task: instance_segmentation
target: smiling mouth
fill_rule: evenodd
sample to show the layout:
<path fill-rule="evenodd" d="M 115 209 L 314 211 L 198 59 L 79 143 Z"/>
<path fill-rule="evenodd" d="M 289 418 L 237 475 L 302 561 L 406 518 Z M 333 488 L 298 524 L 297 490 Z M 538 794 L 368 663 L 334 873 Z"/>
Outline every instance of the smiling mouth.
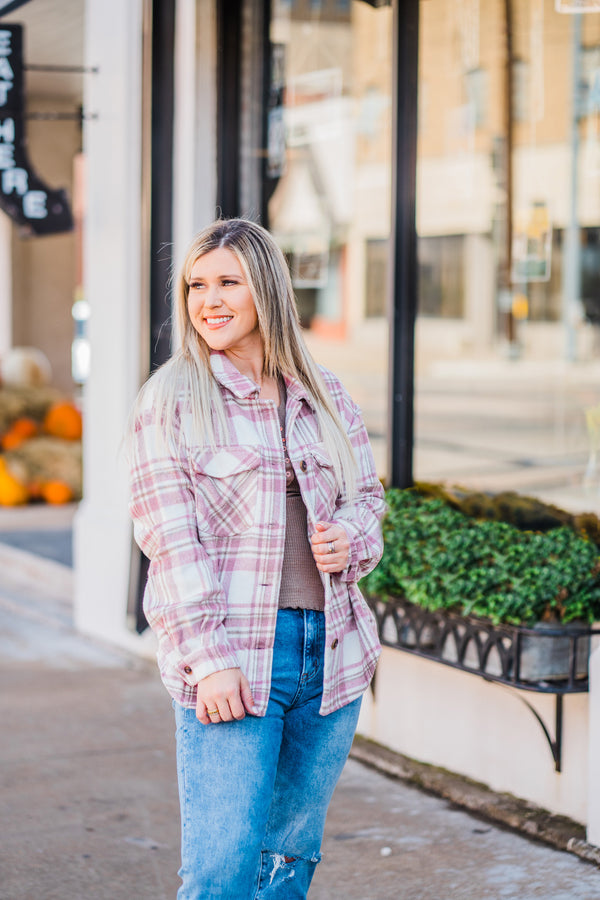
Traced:
<path fill-rule="evenodd" d="M 211 325 L 217 325 L 224 324 L 230 321 L 234 317 L 230 316 L 221 316 L 219 317 L 205 317 L 206 324 Z"/>

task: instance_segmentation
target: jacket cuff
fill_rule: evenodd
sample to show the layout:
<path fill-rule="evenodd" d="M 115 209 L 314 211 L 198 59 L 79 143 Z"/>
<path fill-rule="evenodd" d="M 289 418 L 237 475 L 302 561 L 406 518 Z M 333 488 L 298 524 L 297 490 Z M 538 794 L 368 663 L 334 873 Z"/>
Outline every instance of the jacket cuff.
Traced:
<path fill-rule="evenodd" d="M 240 667 L 235 653 L 226 641 L 213 643 L 209 646 L 199 646 L 189 653 L 179 654 L 176 663 L 176 667 L 183 680 L 192 687 L 197 685 L 199 681 L 218 671 Z"/>
<path fill-rule="evenodd" d="M 347 567 L 337 575 L 342 582 L 357 582 L 361 577 L 361 564 L 364 559 L 366 550 L 366 544 L 360 531 L 354 524 L 345 519 L 334 518 L 335 523 L 343 527 L 346 532 L 350 544 L 349 553 L 349 561 Z"/>

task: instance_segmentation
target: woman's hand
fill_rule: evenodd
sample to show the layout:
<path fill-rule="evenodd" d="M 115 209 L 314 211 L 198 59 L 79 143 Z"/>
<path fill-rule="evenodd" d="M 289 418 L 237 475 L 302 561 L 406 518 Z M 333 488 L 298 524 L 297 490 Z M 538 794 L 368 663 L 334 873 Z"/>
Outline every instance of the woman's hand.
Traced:
<path fill-rule="evenodd" d="M 337 573 L 343 571 L 348 566 L 350 545 L 346 531 L 339 525 L 334 523 L 320 522 L 316 524 L 316 531 L 311 537 L 311 549 L 318 569 L 325 573 Z"/>
<path fill-rule="evenodd" d="M 231 668 L 218 671 L 200 681 L 197 686 L 196 716 L 205 725 L 244 719 L 246 713 L 257 714 L 249 683 L 239 668 Z"/>

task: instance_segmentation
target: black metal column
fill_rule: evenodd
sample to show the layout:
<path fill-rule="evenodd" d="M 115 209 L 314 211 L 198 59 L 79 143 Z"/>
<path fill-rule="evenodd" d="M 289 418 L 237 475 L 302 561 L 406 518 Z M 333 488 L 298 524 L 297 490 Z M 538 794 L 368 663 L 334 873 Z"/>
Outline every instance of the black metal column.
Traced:
<path fill-rule="evenodd" d="M 270 228 L 269 217 L 269 202 L 279 182 L 280 174 L 269 172 L 268 145 L 269 116 L 278 108 L 283 109 L 284 101 L 284 84 L 279 82 L 274 76 L 274 49 L 270 39 L 270 30 L 272 11 L 272 0 L 263 0 L 262 43 L 263 52 L 262 105 L 263 112 L 262 131 L 263 162 L 262 164 L 260 222 L 266 228 Z"/>
<path fill-rule="evenodd" d="M 240 215 L 240 106 L 241 86 L 240 82 L 241 54 L 241 32 L 242 0 L 220 0 L 217 4 L 217 208 L 223 217 L 234 217 Z"/>
<path fill-rule="evenodd" d="M 169 285 L 172 265 L 172 239 L 174 91 L 175 0 L 152 0 L 151 47 L 150 182 L 149 284 L 150 330 L 149 367 L 152 372 L 171 356 L 171 301 Z M 147 578 L 149 560 L 136 548 L 136 565 L 132 570 L 132 588 L 134 595 L 129 604 L 134 613 L 134 624 L 138 633 L 142 633 L 148 626 L 143 610 L 143 596 Z"/>
<path fill-rule="evenodd" d="M 391 243 L 392 307 L 390 318 L 390 425 L 388 459 L 389 486 L 402 488 L 413 484 L 413 451 L 414 429 L 413 413 L 414 391 L 414 334 L 417 304 L 416 172 L 417 134 L 418 52 L 419 0 L 394 0 L 394 77 L 393 132 L 394 136 L 393 159 L 392 229 Z"/>
<path fill-rule="evenodd" d="M 150 307 L 151 329 L 150 365 L 151 371 L 167 360 L 171 353 L 171 309 L 169 283 L 172 261 L 173 145 L 175 0 L 152 0 L 152 102 L 151 125 L 151 213 L 150 236 Z"/>

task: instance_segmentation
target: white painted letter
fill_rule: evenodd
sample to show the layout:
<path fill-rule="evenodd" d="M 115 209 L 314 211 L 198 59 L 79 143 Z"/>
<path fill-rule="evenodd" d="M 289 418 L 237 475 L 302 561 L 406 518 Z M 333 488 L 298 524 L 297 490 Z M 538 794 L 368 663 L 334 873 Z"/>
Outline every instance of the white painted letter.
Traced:
<path fill-rule="evenodd" d="M 15 132 L 14 121 L 11 117 L 0 122 L 0 141 L 2 141 L 13 144 L 15 140 Z"/>
<path fill-rule="evenodd" d="M 12 168 L 15 166 L 14 157 L 14 144 L 0 143 L 0 170 Z"/>
<path fill-rule="evenodd" d="M 14 79 L 14 74 L 9 62 L 7 58 L 0 55 L 0 78 L 11 81 L 15 80 Z"/>
<path fill-rule="evenodd" d="M 2 174 L 2 190 L 5 196 L 15 191 L 22 196 L 28 191 L 28 175 L 27 171 L 21 168 L 16 167 L 5 170 Z"/>
<path fill-rule="evenodd" d="M 47 210 L 46 206 L 47 194 L 43 191 L 28 191 L 23 198 L 23 212 L 26 218 L 35 219 L 42 219 L 47 217 Z"/>

